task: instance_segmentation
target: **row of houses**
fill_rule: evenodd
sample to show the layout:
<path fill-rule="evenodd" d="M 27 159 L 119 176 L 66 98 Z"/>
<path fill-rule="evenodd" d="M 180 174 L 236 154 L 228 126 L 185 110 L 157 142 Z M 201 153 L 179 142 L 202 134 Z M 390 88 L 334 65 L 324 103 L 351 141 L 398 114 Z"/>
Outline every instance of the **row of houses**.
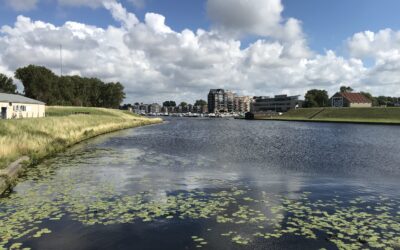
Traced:
<path fill-rule="evenodd" d="M 241 112 L 245 113 L 250 111 L 254 113 L 271 112 L 286 112 L 290 110 L 302 107 L 304 103 L 300 95 L 291 96 L 285 95 L 277 95 L 273 97 L 263 96 L 257 96 L 253 97 L 245 96 L 242 97 L 238 96 L 231 91 L 222 89 L 211 89 L 208 95 L 208 113 Z M 360 93 L 343 92 L 339 92 L 332 96 L 329 102 L 332 107 L 372 107 L 372 101 Z"/>
<path fill-rule="evenodd" d="M 178 106 L 164 107 L 157 103 L 149 104 L 145 104 L 141 103 L 143 104 L 137 104 L 132 107 L 132 111 L 135 113 L 140 114 L 150 114 L 169 113 L 167 114 L 176 113 L 207 113 L 207 106 L 202 106 L 189 104 L 185 106 L 181 106 L 181 105 Z"/>
<path fill-rule="evenodd" d="M 161 113 L 219 113 L 228 112 L 245 113 L 250 111 L 254 113 L 267 112 L 285 112 L 291 109 L 302 107 L 304 101 L 300 99 L 299 95 L 295 96 L 279 95 L 272 97 L 259 96 L 255 97 L 245 96 L 238 96 L 232 92 L 221 89 L 211 89 L 208 95 L 208 106 L 195 106 L 190 104 L 186 106 L 168 107 L 163 107 L 157 103 L 149 104 L 138 104 L 134 106 L 132 111 L 143 114 L 152 113 L 156 114 Z M 19 95 L 0 93 L 0 97 L 1 119 L 36 118 L 45 116 L 45 103 Z M 339 92 L 330 98 L 329 104 L 333 107 L 372 107 L 372 101 L 360 93 L 344 92 Z"/>
<path fill-rule="evenodd" d="M 304 102 L 305 101 L 301 100 L 299 95 L 296 96 L 278 95 L 274 97 L 254 97 L 254 101 L 251 109 L 253 113 L 266 112 L 272 111 L 277 112 L 286 112 L 290 110 L 302 107 Z M 329 103 L 331 107 L 336 107 L 363 108 L 372 107 L 372 101 L 360 93 L 344 92 L 338 92 L 330 98 Z"/>

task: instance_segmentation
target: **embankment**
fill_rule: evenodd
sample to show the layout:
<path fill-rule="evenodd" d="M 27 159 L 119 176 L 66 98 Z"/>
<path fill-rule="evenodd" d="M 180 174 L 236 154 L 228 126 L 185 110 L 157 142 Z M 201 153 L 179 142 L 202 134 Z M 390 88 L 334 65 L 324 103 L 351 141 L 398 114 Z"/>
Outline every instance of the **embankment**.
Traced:
<path fill-rule="evenodd" d="M 4 120 L 0 121 L 0 194 L 13 183 L 20 170 L 27 166 L 36 164 L 41 160 L 80 142 L 99 135 L 119 130 L 153 124 L 162 122 L 162 119 L 150 119 L 134 115 L 131 113 L 117 110 L 98 108 L 56 107 L 46 107 L 47 116 L 44 118 L 13 120 Z M 11 177 L 9 170 L 13 173 Z M 21 161 L 16 161 L 19 159 L 24 159 Z"/>
<path fill-rule="evenodd" d="M 349 123 L 381 124 L 396 125 L 400 125 L 400 108 L 306 108 L 302 109 L 292 110 L 278 117 L 269 117 L 256 114 L 255 119 L 260 120 L 276 120 L 293 121 L 316 122 L 326 122 Z"/>

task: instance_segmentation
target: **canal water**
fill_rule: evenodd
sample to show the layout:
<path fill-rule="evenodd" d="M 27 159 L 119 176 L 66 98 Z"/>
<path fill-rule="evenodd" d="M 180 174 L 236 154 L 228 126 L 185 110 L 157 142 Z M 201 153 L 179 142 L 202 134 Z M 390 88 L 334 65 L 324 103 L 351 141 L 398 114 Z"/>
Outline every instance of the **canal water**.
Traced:
<path fill-rule="evenodd" d="M 224 249 L 383 249 L 400 249 L 400 127 L 340 124 L 188 118 L 166 119 L 164 124 L 133 129 L 106 135 L 84 142 L 29 170 L 12 192 L 0 198 L 0 249 Z"/>

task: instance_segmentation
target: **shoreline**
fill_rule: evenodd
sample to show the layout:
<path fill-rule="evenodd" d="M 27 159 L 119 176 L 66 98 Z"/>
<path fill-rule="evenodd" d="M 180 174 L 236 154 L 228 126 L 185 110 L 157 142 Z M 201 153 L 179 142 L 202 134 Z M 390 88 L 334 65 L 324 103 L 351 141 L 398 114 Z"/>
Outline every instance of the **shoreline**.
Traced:
<path fill-rule="evenodd" d="M 375 121 L 377 122 L 371 121 L 351 120 L 333 120 L 325 119 L 327 120 L 309 119 L 299 119 L 283 118 L 285 119 L 279 118 L 256 118 L 252 120 L 263 121 L 276 121 L 293 122 L 297 122 L 318 123 L 330 123 L 351 124 L 372 125 L 383 125 L 396 126 L 400 126 L 400 122 L 393 122 Z"/>
<path fill-rule="evenodd" d="M 52 117 L 41 118 L 45 124 L 44 128 L 52 127 L 58 118 L 62 122 L 66 122 L 81 123 L 88 119 L 100 119 L 92 124 L 85 124 L 87 127 L 73 127 L 69 128 L 63 127 L 64 131 L 60 131 L 67 138 L 62 140 L 56 136 L 48 139 L 40 145 L 38 149 L 34 149 L 22 151 L 16 151 L 14 157 L 9 157 L 8 161 L 4 162 L 3 168 L 0 168 L 0 195 L 13 188 L 18 181 L 19 176 L 27 169 L 35 166 L 59 153 L 64 151 L 73 146 L 96 137 L 107 134 L 123 130 L 152 125 L 161 124 L 164 120 L 157 118 L 152 119 L 132 116 L 122 113 L 115 113 L 119 111 L 99 110 L 105 112 L 113 112 L 122 117 L 117 117 L 102 115 L 98 116 L 94 115 L 60 116 L 60 118 Z M 12 120 L 14 128 L 21 129 L 28 120 Z M 33 135 L 32 139 L 40 139 L 38 135 Z M 74 133 L 75 137 L 71 137 L 71 133 Z M 14 139 L 18 141 L 19 137 Z"/>
<path fill-rule="evenodd" d="M 367 124 L 370 125 L 387 125 L 396 126 L 400 125 L 400 108 L 394 107 L 387 108 L 385 107 L 357 108 L 339 108 L 324 107 L 320 108 L 303 108 L 290 110 L 280 116 L 269 116 L 266 114 L 254 114 L 254 120 L 266 120 L 287 121 L 308 122 L 331 123 Z"/>
<path fill-rule="evenodd" d="M 146 126 L 150 126 L 160 124 L 164 121 L 160 120 L 162 121 L 158 122 L 129 127 L 124 128 L 120 129 L 111 130 L 107 132 L 97 134 L 83 139 L 65 147 L 57 151 L 51 153 L 40 158 L 34 159 L 27 156 L 24 156 L 15 161 L 11 163 L 5 168 L 0 170 L 0 196 L 1 196 L 11 189 L 17 184 L 19 176 L 26 170 L 31 167 L 33 167 L 39 164 L 45 160 L 51 158 L 57 154 L 62 152 L 76 145 L 94 138 L 104 135 L 120 131 L 142 127 Z"/>

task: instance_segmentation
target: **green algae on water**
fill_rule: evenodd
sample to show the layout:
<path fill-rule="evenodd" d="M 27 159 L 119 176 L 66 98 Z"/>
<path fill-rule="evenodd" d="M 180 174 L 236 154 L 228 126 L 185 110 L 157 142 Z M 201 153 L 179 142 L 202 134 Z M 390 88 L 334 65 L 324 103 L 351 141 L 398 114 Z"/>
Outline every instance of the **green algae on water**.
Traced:
<path fill-rule="evenodd" d="M 42 224 L 47 221 L 59 222 L 67 215 L 71 219 L 85 226 L 122 224 L 140 221 L 147 223 L 163 220 L 207 220 L 228 230 L 218 233 L 222 240 L 228 240 L 234 244 L 245 246 L 256 240 L 267 241 L 293 235 L 310 240 L 325 239 L 334 244 L 340 249 L 353 249 L 376 248 L 395 249 L 400 247 L 400 201 L 381 196 L 359 197 L 346 201 L 337 197 L 325 200 L 313 200 L 309 192 L 300 193 L 296 199 L 290 199 L 284 195 L 276 195 L 265 191 L 255 195 L 247 187 L 226 182 L 225 187 L 212 191 L 196 190 L 176 192 L 158 200 L 154 191 L 126 194 L 117 191 L 115 185 L 106 182 L 94 183 L 90 177 L 84 176 L 76 177 L 69 168 L 61 169 L 62 174 L 54 175 L 54 169 L 43 167 L 32 171 L 30 177 L 26 177 L 25 188 L 0 200 L 0 249 L 24 249 L 23 242 L 28 239 L 45 237 L 53 232 Z M 193 246 L 200 248 L 210 244 L 206 235 L 192 235 Z M 220 232 L 216 228 L 208 227 L 206 231 Z"/>

